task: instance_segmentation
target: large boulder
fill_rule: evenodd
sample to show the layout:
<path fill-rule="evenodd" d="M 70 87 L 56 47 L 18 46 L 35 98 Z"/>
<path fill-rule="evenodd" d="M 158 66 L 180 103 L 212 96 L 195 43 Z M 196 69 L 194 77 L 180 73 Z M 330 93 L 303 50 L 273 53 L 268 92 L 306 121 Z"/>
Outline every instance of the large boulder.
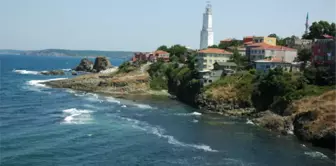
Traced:
<path fill-rule="evenodd" d="M 62 70 L 52 70 L 50 71 L 42 71 L 41 74 L 44 75 L 65 75 L 65 72 Z"/>
<path fill-rule="evenodd" d="M 99 56 L 101 57 L 96 57 L 93 68 L 96 72 L 100 72 L 100 71 L 108 69 L 112 67 L 111 63 L 110 62 L 107 57 L 105 57 Z"/>
<path fill-rule="evenodd" d="M 79 71 L 92 72 L 93 66 L 93 62 L 86 58 L 83 58 L 80 63 L 75 69 L 75 71 Z"/>

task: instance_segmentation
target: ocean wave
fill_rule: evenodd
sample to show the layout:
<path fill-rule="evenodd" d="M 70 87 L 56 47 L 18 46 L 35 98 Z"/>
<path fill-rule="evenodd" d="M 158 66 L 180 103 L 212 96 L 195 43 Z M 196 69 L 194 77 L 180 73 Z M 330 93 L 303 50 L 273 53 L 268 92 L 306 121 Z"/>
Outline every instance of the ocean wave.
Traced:
<path fill-rule="evenodd" d="M 316 151 L 312 151 L 314 152 L 304 152 L 304 154 L 309 156 L 313 158 L 327 159 L 328 157 L 324 154 L 320 152 Z"/>
<path fill-rule="evenodd" d="M 143 104 L 133 104 L 139 108 L 144 109 L 152 109 L 154 108 L 149 105 Z"/>
<path fill-rule="evenodd" d="M 173 136 L 165 134 L 165 130 L 158 126 L 152 126 L 145 122 L 134 119 L 123 117 L 118 117 L 121 119 L 125 121 L 130 122 L 132 123 L 132 127 L 146 132 L 150 134 L 152 134 L 160 138 L 162 138 L 167 139 L 168 143 L 173 145 L 178 146 L 192 148 L 205 151 L 208 152 L 218 152 L 218 151 L 211 148 L 210 146 L 202 144 L 190 144 L 182 142 L 173 137 Z"/>
<path fill-rule="evenodd" d="M 254 125 L 253 121 L 249 119 L 247 119 L 246 124 L 249 124 Z"/>
<path fill-rule="evenodd" d="M 105 97 L 105 100 L 108 102 L 120 104 L 121 102 L 118 100 L 112 97 Z"/>
<path fill-rule="evenodd" d="M 197 112 L 194 112 L 190 113 L 177 113 L 174 115 L 181 116 L 200 116 L 203 114 L 198 112 Z"/>
<path fill-rule="evenodd" d="M 61 69 L 64 71 L 71 71 L 73 69 Z"/>
<path fill-rule="evenodd" d="M 87 124 L 91 122 L 92 120 L 91 113 L 94 111 L 89 110 L 73 108 L 71 108 L 69 109 L 63 110 L 64 118 L 63 122 L 61 123 L 68 124 Z"/>
<path fill-rule="evenodd" d="M 14 68 L 13 72 L 21 74 L 26 74 L 35 75 L 39 75 L 40 73 L 40 71 L 36 71 L 22 70 L 15 70 Z"/>
<path fill-rule="evenodd" d="M 27 85 L 38 87 L 43 87 L 43 88 L 47 87 L 46 85 L 42 84 L 42 83 L 50 81 L 61 80 L 66 79 L 68 78 L 53 78 L 55 79 L 40 80 L 31 80 L 26 82 Z"/>

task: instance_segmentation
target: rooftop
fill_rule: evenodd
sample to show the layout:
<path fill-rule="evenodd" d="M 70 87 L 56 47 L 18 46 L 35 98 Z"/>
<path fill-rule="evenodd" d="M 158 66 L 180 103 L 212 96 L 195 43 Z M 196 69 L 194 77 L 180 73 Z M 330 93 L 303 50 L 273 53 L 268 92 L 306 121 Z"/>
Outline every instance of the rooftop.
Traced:
<path fill-rule="evenodd" d="M 158 50 L 152 53 L 155 54 L 160 54 L 158 55 L 165 54 L 170 54 L 167 52 L 162 50 Z"/>
<path fill-rule="evenodd" d="M 247 46 L 252 47 L 251 49 L 253 50 L 258 49 L 273 50 L 278 50 L 291 51 L 295 51 L 297 50 L 292 48 L 281 46 L 275 46 L 264 43 L 253 43 L 255 44 L 250 44 Z"/>
<path fill-rule="evenodd" d="M 213 48 L 206 48 L 208 49 L 204 49 L 197 52 L 200 53 L 204 53 L 219 54 L 232 54 L 232 53 L 223 49 Z"/>

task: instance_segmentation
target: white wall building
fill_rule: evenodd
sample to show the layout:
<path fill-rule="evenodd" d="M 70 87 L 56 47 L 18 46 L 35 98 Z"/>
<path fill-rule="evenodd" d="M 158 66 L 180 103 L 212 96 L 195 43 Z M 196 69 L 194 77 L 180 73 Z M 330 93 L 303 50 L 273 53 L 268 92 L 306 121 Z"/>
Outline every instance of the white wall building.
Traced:
<path fill-rule="evenodd" d="M 211 46 L 214 45 L 214 34 L 212 28 L 212 8 L 210 4 L 208 4 L 206 8 L 206 10 L 204 14 L 203 15 L 203 24 L 201 32 L 200 41 L 200 49 L 204 49 L 209 47 L 207 46 Z"/>
<path fill-rule="evenodd" d="M 197 52 L 196 56 L 197 62 L 196 64 L 198 71 L 208 71 L 213 69 L 215 67 L 213 66 L 215 62 L 227 62 L 230 58 L 232 55 L 232 53 L 222 49 L 214 48 L 207 48 L 209 49 L 204 49 Z"/>

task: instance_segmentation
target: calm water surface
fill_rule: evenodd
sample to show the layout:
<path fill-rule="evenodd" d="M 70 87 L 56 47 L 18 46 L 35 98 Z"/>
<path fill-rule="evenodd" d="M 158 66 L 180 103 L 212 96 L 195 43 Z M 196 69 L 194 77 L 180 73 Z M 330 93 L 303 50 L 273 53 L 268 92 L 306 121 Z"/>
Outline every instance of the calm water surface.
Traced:
<path fill-rule="evenodd" d="M 37 75 L 38 71 L 57 69 L 67 69 L 72 68 L 79 63 L 80 57 L 50 57 L 7 55 L 0 55 L 1 72 L 0 141 L 0 165 L 32 165 L 36 166 L 57 165 L 122 165 L 193 165 L 265 166 L 271 165 L 276 166 L 304 166 L 309 165 L 314 166 L 335 165 L 333 153 L 328 150 L 310 147 L 299 142 L 293 136 L 278 136 L 252 125 L 246 124 L 246 120 L 223 117 L 212 115 L 200 115 L 193 109 L 176 101 L 161 99 L 124 100 L 94 94 L 62 89 L 54 89 L 43 86 L 40 81 L 58 78 L 66 78 L 72 76 L 49 76 Z M 112 65 L 119 65 L 122 60 L 112 59 Z"/>

